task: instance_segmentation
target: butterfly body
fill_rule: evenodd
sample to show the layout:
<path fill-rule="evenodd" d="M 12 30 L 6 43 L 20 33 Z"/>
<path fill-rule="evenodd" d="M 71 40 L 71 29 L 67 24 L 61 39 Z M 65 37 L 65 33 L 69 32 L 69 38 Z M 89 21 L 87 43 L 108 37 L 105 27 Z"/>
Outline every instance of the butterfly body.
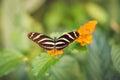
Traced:
<path fill-rule="evenodd" d="M 55 54 L 56 52 L 56 44 L 57 38 L 55 36 L 53 40 L 54 44 L 54 50 L 53 48 Z"/>

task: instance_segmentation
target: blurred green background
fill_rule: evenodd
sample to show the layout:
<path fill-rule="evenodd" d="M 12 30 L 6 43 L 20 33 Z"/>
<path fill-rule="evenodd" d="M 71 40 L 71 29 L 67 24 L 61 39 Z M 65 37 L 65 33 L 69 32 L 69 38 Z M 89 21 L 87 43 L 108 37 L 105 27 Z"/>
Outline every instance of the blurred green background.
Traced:
<path fill-rule="evenodd" d="M 0 0 L 0 80 L 120 80 L 120 0 Z M 82 25 L 91 20 L 97 20 L 98 22 L 95 32 L 93 34 L 93 43 L 85 47 L 81 47 L 79 43 L 74 42 L 64 50 L 64 52 L 61 56 L 51 57 L 46 51 L 42 49 L 36 44 L 28 39 L 27 34 L 30 32 L 37 32 L 45 34 L 51 37 L 58 37 L 67 32 L 73 31 L 77 29 Z"/>

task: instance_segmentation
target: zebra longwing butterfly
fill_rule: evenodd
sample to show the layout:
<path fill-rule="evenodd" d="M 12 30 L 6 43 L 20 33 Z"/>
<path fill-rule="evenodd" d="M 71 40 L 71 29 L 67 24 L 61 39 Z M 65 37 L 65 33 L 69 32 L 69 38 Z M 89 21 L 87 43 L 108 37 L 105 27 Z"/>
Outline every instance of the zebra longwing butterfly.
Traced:
<path fill-rule="evenodd" d="M 92 34 L 95 29 L 95 27 L 97 23 L 97 21 L 95 20 L 91 21 L 90 21 L 82 26 L 80 28 L 73 32 L 68 32 L 70 33 L 65 34 L 58 38 L 55 38 L 53 39 L 45 35 L 40 33 L 34 32 L 28 34 L 28 38 L 29 38 L 33 41 L 35 42 L 41 47 L 46 50 L 47 50 L 48 53 L 52 56 L 59 55 L 57 54 L 62 54 L 63 52 L 62 50 L 66 47 L 72 42 L 75 40 L 77 42 L 79 42 L 82 46 L 86 46 L 84 45 L 92 43 Z"/>
<path fill-rule="evenodd" d="M 52 38 L 49 37 L 43 34 L 35 32 L 32 32 L 28 34 L 28 38 L 37 43 L 39 46 L 48 51 L 53 50 L 53 51 L 54 52 L 49 54 L 55 55 L 56 53 L 57 52 L 62 50 L 66 47 L 77 38 L 79 37 L 79 34 L 76 32 L 70 32 L 61 36 L 62 37 L 52 39 Z"/>

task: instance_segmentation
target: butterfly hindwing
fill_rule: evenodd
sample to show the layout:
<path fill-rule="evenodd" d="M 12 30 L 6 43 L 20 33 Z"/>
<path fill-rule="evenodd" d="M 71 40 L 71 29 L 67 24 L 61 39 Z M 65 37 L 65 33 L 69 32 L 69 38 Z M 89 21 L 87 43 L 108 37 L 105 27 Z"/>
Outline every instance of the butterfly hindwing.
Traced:
<path fill-rule="evenodd" d="M 54 48 L 54 43 L 53 39 L 45 35 L 40 33 L 33 32 L 28 34 L 28 38 L 29 38 L 33 41 L 35 42 L 41 47 L 47 50 L 50 50 Z"/>

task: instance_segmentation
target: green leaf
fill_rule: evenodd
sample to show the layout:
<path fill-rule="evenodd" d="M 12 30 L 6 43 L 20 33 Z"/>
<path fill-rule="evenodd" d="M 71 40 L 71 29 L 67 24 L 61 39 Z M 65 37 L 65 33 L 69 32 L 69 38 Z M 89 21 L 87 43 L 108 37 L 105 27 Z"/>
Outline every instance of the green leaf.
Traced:
<path fill-rule="evenodd" d="M 112 53 L 111 51 L 113 65 L 118 72 L 120 73 L 120 46 L 113 46 L 112 49 Z"/>
<path fill-rule="evenodd" d="M 80 67 L 76 59 L 68 55 L 64 55 L 59 61 L 60 62 L 58 62 L 50 69 L 48 74 L 50 74 L 49 79 L 50 80 L 85 80 L 83 77 L 83 76 L 82 72 L 79 71 L 81 71 L 79 67 Z M 46 80 L 48 80 L 47 78 Z"/>
<path fill-rule="evenodd" d="M 40 77 L 43 73 L 44 74 L 45 71 L 58 60 L 48 54 L 44 53 L 42 53 L 41 56 L 37 56 L 33 61 L 32 66 L 33 67 L 32 72 L 36 77 Z"/>
<path fill-rule="evenodd" d="M 113 80 L 112 77 L 113 74 L 111 68 L 110 70 L 111 63 L 112 65 L 111 54 L 111 49 L 107 41 L 104 36 L 96 33 L 95 34 L 93 38 L 93 42 L 92 44 L 87 46 L 88 50 L 88 56 L 87 54 L 88 59 L 87 57 L 88 61 L 88 67 L 87 65 L 88 69 L 88 76 L 89 80 L 109 80 L 108 78 L 110 78 Z"/>
<path fill-rule="evenodd" d="M 7 51 L 1 51 L 0 54 L 0 76 L 6 75 L 10 72 L 14 70 L 19 64 L 20 66 L 20 64 L 22 61 L 23 57 L 19 52 L 15 51 L 9 51 L 5 50 Z"/>

